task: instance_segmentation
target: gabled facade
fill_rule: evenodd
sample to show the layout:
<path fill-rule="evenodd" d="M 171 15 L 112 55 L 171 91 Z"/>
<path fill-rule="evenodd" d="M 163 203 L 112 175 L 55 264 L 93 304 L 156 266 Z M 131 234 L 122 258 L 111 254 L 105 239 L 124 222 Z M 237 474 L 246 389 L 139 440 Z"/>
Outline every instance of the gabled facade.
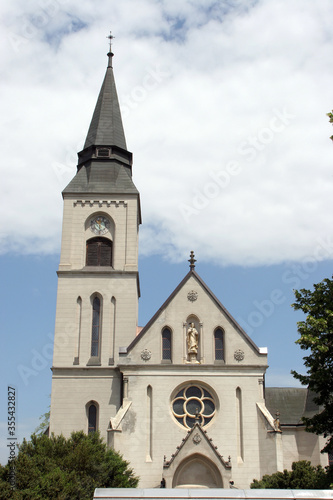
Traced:
<path fill-rule="evenodd" d="M 290 465 L 290 461 L 309 456 L 316 462 L 324 461 L 318 454 L 322 444 L 317 437 L 309 443 L 301 426 L 294 424 L 282 432 L 283 423 L 275 416 L 273 408 L 276 400 L 272 395 L 270 407 L 266 405 L 264 381 L 267 364 L 267 350 L 256 346 L 214 295 L 196 272 L 194 254 L 190 258 L 190 271 L 143 329 L 138 328 L 138 299 L 140 294 L 138 270 L 138 229 L 141 222 L 139 194 L 132 180 L 132 155 L 127 149 L 112 68 L 112 55 L 110 51 L 107 69 L 83 150 L 79 154 L 77 173 L 63 192 L 64 211 L 61 256 L 58 274 L 58 290 L 53 367 L 50 432 L 67 436 L 74 430 L 99 431 L 108 444 L 123 454 L 140 477 L 140 487 L 183 487 L 198 486 L 228 488 L 231 480 L 238 488 L 247 488 L 252 480 Z"/>
<path fill-rule="evenodd" d="M 136 470 L 144 484 L 156 477 L 152 486 L 158 486 L 161 476 L 164 457 L 169 461 L 182 440 L 195 424 L 200 425 L 225 458 L 231 456 L 231 464 L 227 474 L 219 460 L 210 458 L 212 464 L 211 475 L 215 467 L 222 473 L 215 487 L 229 487 L 231 473 L 246 484 L 258 470 L 260 459 L 258 436 L 260 431 L 256 402 L 264 403 L 264 376 L 267 366 L 267 350 L 261 350 L 254 344 L 203 282 L 193 268 L 119 359 L 119 368 L 124 377 L 126 400 L 122 405 L 131 403 L 119 426 L 111 430 L 112 445 L 126 454 L 131 463 L 137 462 Z M 189 338 L 193 328 L 198 332 L 197 348 L 192 353 Z M 166 473 L 165 478 L 167 487 L 181 486 Z M 205 452 L 200 453 L 203 442 L 195 446 L 196 456 L 207 456 Z M 191 464 L 194 471 L 203 467 L 199 459 Z M 165 349 L 165 335 L 168 331 L 168 350 Z"/>

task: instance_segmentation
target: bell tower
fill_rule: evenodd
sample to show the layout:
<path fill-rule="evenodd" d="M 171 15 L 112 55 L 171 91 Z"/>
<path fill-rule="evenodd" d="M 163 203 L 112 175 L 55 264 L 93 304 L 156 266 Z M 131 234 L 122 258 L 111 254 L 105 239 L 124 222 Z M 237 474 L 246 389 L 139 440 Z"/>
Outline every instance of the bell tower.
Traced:
<path fill-rule="evenodd" d="M 110 44 L 107 69 L 90 125 L 83 150 L 78 153 L 77 173 L 62 193 L 64 201 L 61 254 L 58 275 L 58 290 L 54 346 L 50 432 L 67 434 L 76 429 L 93 430 L 94 425 L 104 434 L 111 416 L 118 410 L 120 403 L 120 376 L 117 367 L 119 348 L 129 345 L 136 335 L 139 291 L 138 262 L 138 229 L 141 222 L 139 193 L 132 180 L 132 153 L 127 149 L 113 71 L 113 55 Z M 94 406 L 95 417 L 90 418 L 90 408 Z"/>

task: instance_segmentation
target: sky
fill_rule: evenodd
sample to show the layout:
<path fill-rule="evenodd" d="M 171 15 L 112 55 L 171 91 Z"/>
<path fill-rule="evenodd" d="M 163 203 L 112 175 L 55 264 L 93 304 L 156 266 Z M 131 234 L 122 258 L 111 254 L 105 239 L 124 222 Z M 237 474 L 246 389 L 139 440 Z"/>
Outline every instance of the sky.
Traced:
<path fill-rule="evenodd" d="M 82 149 L 107 64 L 108 34 L 112 29 L 115 75 L 128 149 L 134 153 L 133 179 L 141 195 L 143 223 L 140 229 L 140 284 L 139 321 L 143 326 L 187 273 L 189 253 L 194 250 L 197 261 L 196 270 L 259 347 L 269 347 L 267 386 L 297 386 L 289 370 L 302 370 L 302 353 L 295 343 L 300 315 L 289 306 L 294 301 L 293 289 L 308 288 L 332 274 L 333 240 L 331 215 L 333 206 L 333 158 L 332 127 L 326 114 L 333 108 L 333 36 L 332 32 L 333 4 L 330 0 L 249 0 L 183 0 L 94 1 L 54 0 L 14 0 L 0 5 L 1 23 L 0 131 L 2 146 L 0 197 L 0 256 L 2 337 L 1 364 L 0 463 L 7 461 L 7 386 L 17 388 L 17 424 L 19 440 L 29 436 L 39 423 L 39 416 L 48 410 L 51 381 L 52 349 L 62 217 L 61 192 L 75 174 L 77 153 Z"/>

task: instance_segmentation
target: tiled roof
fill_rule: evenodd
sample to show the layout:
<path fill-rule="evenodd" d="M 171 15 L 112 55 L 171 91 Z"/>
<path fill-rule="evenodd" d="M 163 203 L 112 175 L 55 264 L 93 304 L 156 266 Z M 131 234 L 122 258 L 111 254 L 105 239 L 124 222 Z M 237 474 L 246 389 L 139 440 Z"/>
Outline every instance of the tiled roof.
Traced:
<path fill-rule="evenodd" d="M 313 393 L 309 392 L 307 388 L 287 388 L 267 387 L 265 390 L 265 396 L 266 406 L 274 418 L 277 411 L 280 413 L 280 425 L 295 425 L 300 424 L 303 416 L 310 417 L 319 412 L 319 407 L 313 401 Z"/>
<path fill-rule="evenodd" d="M 77 193 L 86 193 L 115 194 L 119 193 L 128 194 L 138 194 L 138 191 L 132 180 L 130 169 L 123 166 L 115 161 L 110 160 L 106 162 L 98 162 L 91 161 L 85 166 L 81 167 L 75 176 L 63 191 L 64 194 Z"/>
<path fill-rule="evenodd" d="M 84 149 L 92 145 L 109 146 L 117 146 L 123 149 L 127 150 L 121 115 L 112 66 L 109 63 L 105 76 L 93 115 L 86 140 L 84 147 Z"/>

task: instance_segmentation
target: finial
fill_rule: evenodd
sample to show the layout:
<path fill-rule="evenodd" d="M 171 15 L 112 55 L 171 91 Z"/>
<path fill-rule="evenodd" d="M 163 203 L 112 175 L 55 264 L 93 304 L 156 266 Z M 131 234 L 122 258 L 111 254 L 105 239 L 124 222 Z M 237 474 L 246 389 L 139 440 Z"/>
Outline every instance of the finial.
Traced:
<path fill-rule="evenodd" d="M 112 41 L 115 37 L 113 36 L 111 30 L 110 32 L 110 36 L 109 34 L 106 38 L 110 39 L 109 40 L 109 51 L 107 55 L 108 55 L 109 59 L 108 67 L 111 67 L 112 69 L 112 58 L 114 54 L 112 52 Z"/>
<path fill-rule="evenodd" d="M 190 259 L 187 261 L 190 262 L 190 269 L 193 270 L 194 270 L 195 266 L 196 259 L 194 258 L 195 256 L 193 251 L 191 251 L 190 255 Z"/>

